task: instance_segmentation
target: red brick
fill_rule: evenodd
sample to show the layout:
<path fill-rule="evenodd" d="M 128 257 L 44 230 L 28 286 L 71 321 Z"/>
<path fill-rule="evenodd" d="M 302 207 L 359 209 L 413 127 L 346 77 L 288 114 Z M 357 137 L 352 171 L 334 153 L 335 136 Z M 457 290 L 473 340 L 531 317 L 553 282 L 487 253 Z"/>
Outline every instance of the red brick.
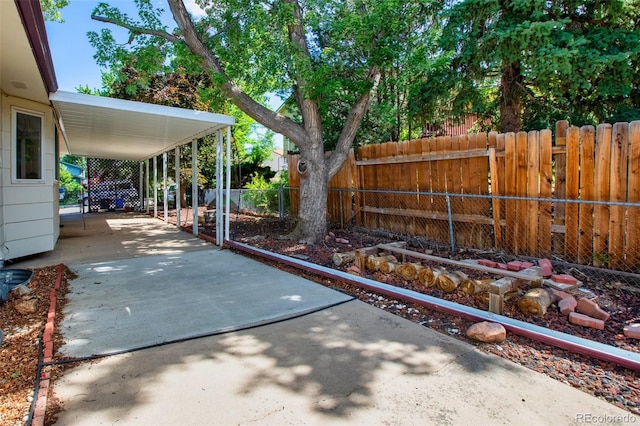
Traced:
<path fill-rule="evenodd" d="M 511 271 L 519 271 L 521 268 L 522 262 L 520 261 L 513 261 L 507 263 L 507 269 Z"/>
<path fill-rule="evenodd" d="M 577 307 L 577 302 L 575 298 L 571 296 L 568 297 L 563 299 L 561 299 L 558 303 L 558 307 L 563 315 L 567 315 L 575 311 L 576 305 Z"/>
<path fill-rule="evenodd" d="M 507 270 L 508 268 L 507 264 L 502 263 L 498 263 L 497 265 L 498 269 Z"/>
<path fill-rule="evenodd" d="M 575 285 L 577 284 L 578 280 L 574 277 L 570 275 L 566 274 L 560 274 L 558 275 L 551 275 L 551 280 L 555 282 L 560 283 Z"/>
<path fill-rule="evenodd" d="M 625 336 L 630 338 L 639 339 L 640 339 L 640 323 L 633 323 L 635 324 L 631 324 L 624 326 L 623 331 Z"/>
<path fill-rule="evenodd" d="M 604 321 L 585 315 L 574 312 L 570 312 L 569 315 L 569 321 L 574 324 L 597 329 L 602 330 L 604 329 Z"/>
<path fill-rule="evenodd" d="M 556 301 L 559 301 L 569 297 L 574 297 L 569 294 L 565 292 L 556 289 L 550 288 L 548 289 L 555 295 L 556 299 Z"/>
<path fill-rule="evenodd" d="M 534 263 L 530 262 L 521 262 L 520 269 L 521 270 L 523 270 L 534 266 Z"/>
<path fill-rule="evenodd" d="M 596 303 L 589 299 L 585 298 L 581 298 L 577 304 L 576 310 L 581 313 L 604 321 L 608 320 L 609 314 L 602 310 Z"/>
<path fill-rule="evenodd" d="M 544 277 L 547 278 L 551 276 L 553 272 L 552 271 L 552 264 L 550 260 L 548 259 L 539 259 L 538 261 L 538 265 L 542 268 Z"/>
<path fill-rule="evenodd" d="M 497 267 L 497 262 L 492 261 L 487 259 L 480 259 L 476 262 L 480 265 L 495 268 Z"/>

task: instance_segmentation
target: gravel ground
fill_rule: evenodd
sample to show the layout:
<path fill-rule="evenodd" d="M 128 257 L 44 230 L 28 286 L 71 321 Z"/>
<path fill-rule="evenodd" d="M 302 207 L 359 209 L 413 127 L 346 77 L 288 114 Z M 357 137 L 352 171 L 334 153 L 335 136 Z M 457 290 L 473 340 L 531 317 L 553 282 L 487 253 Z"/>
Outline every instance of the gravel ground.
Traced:
<path fill-rule="evenodd" d="M 23 295 L 11 290 L 7 301 L 0 306 L 0 327 L 6 335 L 0 349 L 0 425 L 23 425 L 28 422 L 37 381 L 38 365 L 41 351 L 39 342 L 46 323 L 50 302 L 50 293 L 55 284 L 57 273 L 57 266 L 53 266 L 34 270 L 34 275 L 28 286 L 30 293 Z M 56 318 L 60 320 L 65 301 L 64 297 L 68 288 L 67 282 L 75 276 L 67 268 L 63 268 L 61 286 L 56 292 L 58 300 Z M 53 413 L 59 409 L 55 400 L 49 397 L 47 411 Z M 59 333 L 54 333 L 54 350 L 62 345 Z M 27 312 L 17 306 L 21 304 L 28 303 L 33 307 L 33 312 Z M 61 370 L 55 366 L 52 373 L 56 374 Z"/>
<path fill-rule="evenodd" d="M 640 414 L 640 373 L 606 362 L 590 358 L 509 333 L 506 340 L 500 344 L 482 343 L 466 338 L 466 330 L 473 323 L 465 319 L 388 298 L 382 295 L 366 291 L 348 284 L 310 275 L 294 268 L 275 266 L 306 277 L 322 284 L 355 296 L 365 302 L 438 331 L 473 344 L 482 350 L 505 358 L 577 388 L 636 414 Z M 634 352 L 640 352 L 640 341 L 624 337 L 622 330 L 624 325 L 634 322 L 640 322 L 640 288 L 615 282 L 586 281 L 580 290 L 575 291 L 577 296 L 587 296 L 595 301 L 611 315 L 603 331 L 571 324 L 553 304 L 542 318 L 523 314 L 517 307 L 518 295 L 505 302 L 505 315 L 509 317 Z M 280 254 L 308 256 L 309 261 L 345 271 L 348 265 L 337 267 L 333 262 L 333 254 L 392 241 L 388 238 L 376 237 L 357 229 L 345 230 L 333 229 L 323 243 L 312 245 L 303 244 L 281 238 L 292 229 L 293 223 L 275 218 L 240 215 L 232 215 L 231 239 Z M 489 307 L 486 297 L 443 292 L 434 288 L 427 288 L 402 279 L 396 275 L 377 272 L 364 272 L 368 278 L 431 295 L 443 299 L 485 310 Z M 458 258 L 474 258 L 474 253 L 458 253 Z M 205 226 L 204 232 L 214 236 L 214 229 Z M 433 253 L 438 256 L 449 257 L 447 253 Z M 486 278 L 489 276 L 472 276 L 472 278 Z M 432 263 L 422 262 L 430 266 L 439 266 Z M 340 243 L 342 238 L 349 243 Z"/>

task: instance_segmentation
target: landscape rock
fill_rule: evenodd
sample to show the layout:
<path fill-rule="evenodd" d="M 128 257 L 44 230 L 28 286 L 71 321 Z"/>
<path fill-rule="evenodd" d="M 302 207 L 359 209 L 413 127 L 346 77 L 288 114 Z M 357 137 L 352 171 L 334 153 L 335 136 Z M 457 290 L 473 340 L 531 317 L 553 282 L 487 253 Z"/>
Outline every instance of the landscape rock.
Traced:
<path fill-rule="evenodd" d="M 488 259 L 480 259 L 476 262 L 480 265 L 495 268 L 497 267 L 497 263 Z"/>
<path fill-rule="evenodd" d="M 538 265 L 542 268 L 543 272 L 543 276 L 548 279 L 553 274 L 552 269 L 552 264 L 550 260 L 548 259 L 539 259 L 538 261 Z"/>
<path fill-rule="evenodd" d="M 37 298 L 31 298 L 27 299 L 19 301 L 21 302 L 16 303 L 15 308 L 17 312 L 23 315 L 31 314 L 37 311 Z"/>
<path fill-rule="evenodd" d="M 572 295 L 563 291 L 551 288 L 550 287 L 551 292 L 555 295 L 556 299 L 557 302 L 566 298 L 573 297 Z"/>
<path fill-rule="evenodd" d="M 472 339 L 487 343 L 500 343 L 506 339 L 506 329 L 501 324 L 484 321 L 472 325 L 467 331 L 467 336 Z"/>
<path fill-rule="evenodd" d="M 560 311 L 563 315 L 567 315 L 575 311 L 577 305 L 577 301 L 574 297 L 570 296 L 569 297 L 562 299 L 558 302 L 558 307 Z"/>
<path fill-rule="evenodd" d="M 639 339 L 640 339 L 640 323 L 635 323 L 624 326 L 623 331 L 625 336 L 630 338 Z"/>
<path fill-rule="evenodd" d="M 597 329 L 602 330 L 604 329 L 604 321 L 582 314 L 581 313 L 571 312 L 569 315 L 569 321 L 574 324 Z"/>
<path fill-rule="evenodd" d="M 578 312 L 600 320 L 605 321 L 609 319 L 610 315 L 599 307 L 598 304 L 587 298 L 582 298 L 578 300 L 576 309 Z"/>
<path fill-rule="evenodd" d="M 567 274 L 559 274 L 555 275 L 551 275 L 551 280 L 558 283 L 568 284 L 572 285 L 576 285 L 578 282 L 577 278 Z"/>
<path fill-rule="evenodd" d="M 347 268 L 347 273 L 360 276 L 361 274 L 361 270 L 356 266 L 355 265 L 351 265 L 351 266 Z"/>

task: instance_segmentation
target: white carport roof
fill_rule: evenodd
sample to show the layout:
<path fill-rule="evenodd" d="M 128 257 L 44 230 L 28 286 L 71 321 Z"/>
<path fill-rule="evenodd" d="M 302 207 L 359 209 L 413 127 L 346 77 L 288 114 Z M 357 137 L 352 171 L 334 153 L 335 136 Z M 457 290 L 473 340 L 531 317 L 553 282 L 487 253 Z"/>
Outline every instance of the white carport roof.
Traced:
<path fill-rule="evenodd" d="M 90 157 L 141 161 L 220 130 L 234 124 L 234 118 L 224 115 L 112 98 L 62 91 L 58 91 L 50 95 L 50 100 L 55 109 L 69 154 Z"/>

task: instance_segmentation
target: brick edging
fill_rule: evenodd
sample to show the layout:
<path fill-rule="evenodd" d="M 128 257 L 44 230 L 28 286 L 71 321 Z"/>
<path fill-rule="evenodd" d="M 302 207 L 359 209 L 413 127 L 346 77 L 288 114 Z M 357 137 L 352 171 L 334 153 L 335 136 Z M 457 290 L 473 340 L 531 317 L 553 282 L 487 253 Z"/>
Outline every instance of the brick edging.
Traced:
<path fill-rule="evenodd" d="M 53 338 L 55 322 L 56 304 L 56 292 L 60 287 L 62 279 L 63 264 L 59 264 L 57 268 L 57 274 L 54 287 L 50 291 L 50 304 L 45 327 L 42 339 L 43 349 L 42 363 L 46 364 L 52 363 L 53 358 Z M 33 417 L 31 423 L 32 426 L 43 426 L 45 418 L 48 393 L 51 384 L 50 380 L 51 366 L 45 365 L 40 372 L 40 382 L 38 390 L 34 403 L 35 404 Z"/>

